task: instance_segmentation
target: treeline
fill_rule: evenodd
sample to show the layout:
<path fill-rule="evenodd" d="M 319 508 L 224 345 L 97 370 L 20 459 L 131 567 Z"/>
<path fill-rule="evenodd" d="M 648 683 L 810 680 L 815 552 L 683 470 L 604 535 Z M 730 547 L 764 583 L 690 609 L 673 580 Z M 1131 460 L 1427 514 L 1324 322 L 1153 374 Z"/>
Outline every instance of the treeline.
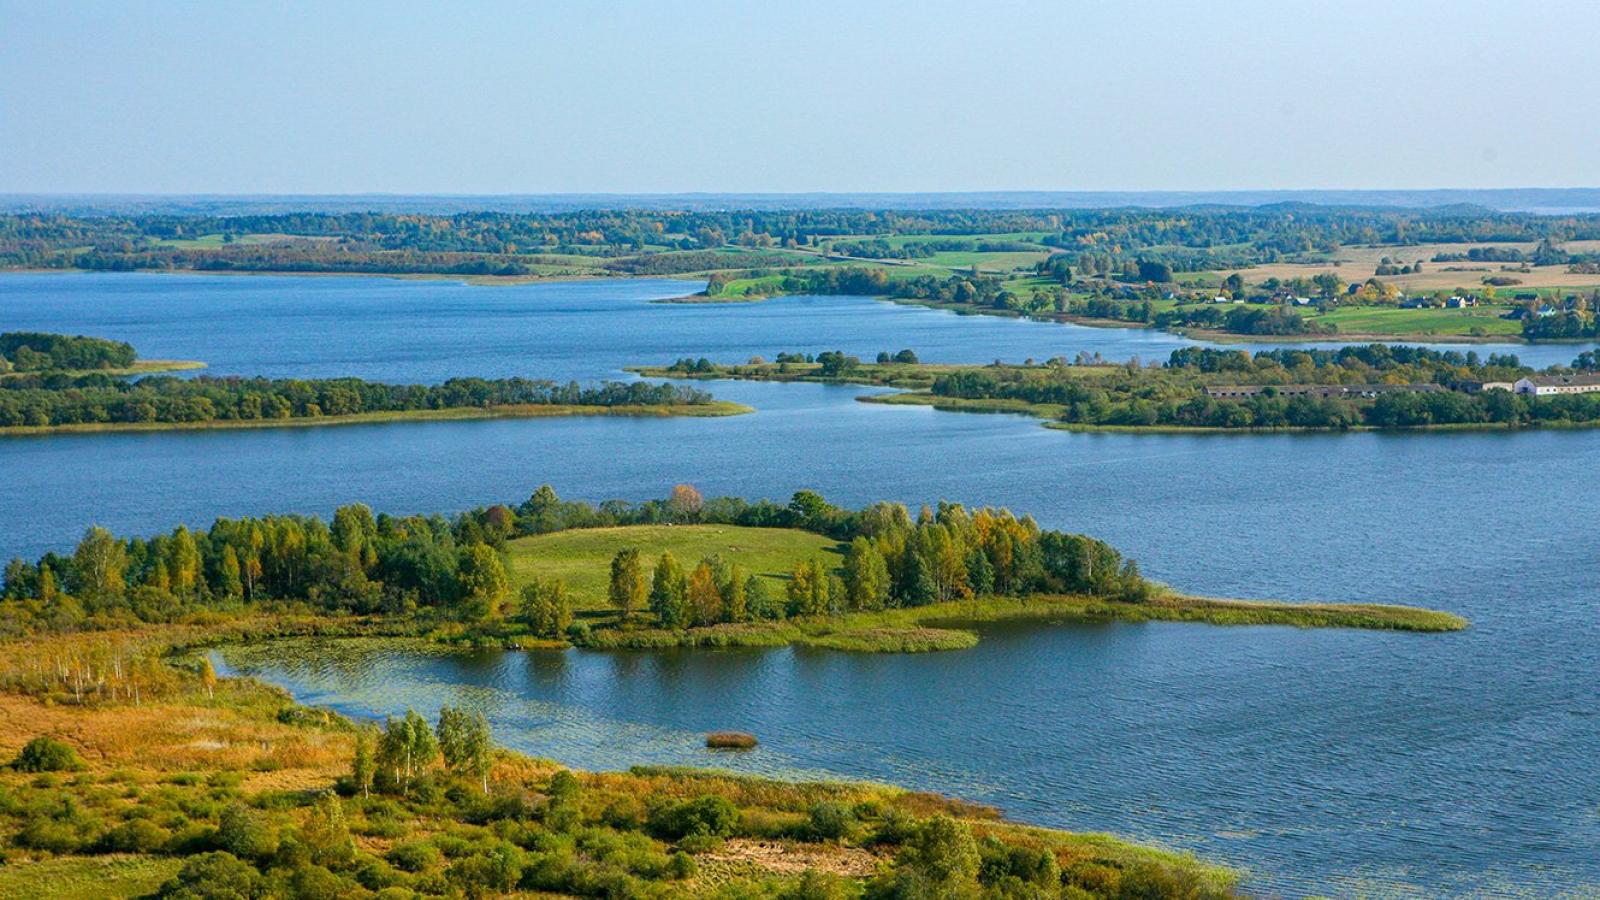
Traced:
<path fill-rule="evenodd" d="M 1580 424 L 1600 422 L 1600 394 L 1527 397 L 1504 390 L 1468 391 L 1482 381 L 1511 381 L 1532 373 L 1513 356 L 1490 355 L 1485 361 L 1474 352 L 1436 351 L 1423 348 L 1372 345 L 1331 350 L 1277 350 L 1255 353 L 1194 347 L 1175 350 L 1163 368 L 1151 369 L 1129 364 L 1086 379 L 1063 366 L 987 367 L 953 372 L 936 377 L 930 390 L 934 395 L 974 400 L 1013 400 L 1060 407 L 1059 421 L 1076 424 L 1143 427 L 1274 428 L 1340 429 L 1353 427 L 1398 428 L 1443 425 L 1503 425 Z M 1384 391 L 1371 398 L 1359 396 L 1319 397 L 1278 392 L 1274 385 L 1436 385 L 1436 390 Z M 1245 384 L 1266 387 L 1254 396 L 1234 398 L 1208 396 L 1206 387 Z M 1580 368 L 1594 360 L 1581 357 L 1574 364 Z"/>
<path fill-rule="evenodd" d="M 88 370 L 126 368 L 132 365 L 137 358 L 134 348 L 128 343 L 93 337 L 31 332 L 9 332 L 0 335 L 0 372 L 15 371 L 24 372 L 60 370 Z"/>
<path fill-rule="evenodd" d="M 1378 210 L 1289 204 L 1262 208 L 965 210 L 589 210 L 547 213 L 470 212 L 451 215 L 388 213 L 301 213 L 231 216 L 14 214 L 0 217 L 0 265 L 121 269 L 183 267 L 355 271 L 511 274 L 540 254 L 583 255 L 601 259 L 726 247 L 817 247 L 831 243 L 834 252 L 867 258 L 913 258 L 942 250 L 1034 249 L 1036 244 L 985 235 L 1042 234 L 1041 243 L 1089 258 L 1084 274 L 1120 274 L 1142 262 L 1162 264 L 1173 271 L 1242 267 L 1292 258 L 1324 257 L 1347 245 L 1541 241 L 1551 252 L 1535 255 L 1538 262 L 1576 259 L 1558 249 L 1563 241 L 1600 239 L 1600 215 L 1545 216 L 1460 207 L 1423 210 Z M 222 246 L 183 247 L 167 243 L 221 234 Z M 937 236 L 934 241 L 889 242 L 891 235 Z M 272 236 L 271 243 L 252 243 L 238 238 Z"/>
<path fill-rule="evenodd" d="M 95 374 L 76 376 L 44 374 L 0 380 L 0 426 L 54 426 L 105 423 L 193 423 L 320 418 L 368 413 L 521 406 L 592 406 L 596 407 L 702 405 L 714 400 L 707 392 L 668 384 L 608 382 L 593 386 L 516 378 L 504 379 L 458 378 L 436 385 L 395 385 L 350 378 L 305 380 L 228 377 L 178 378 L 158 375 L 131 381 Z"/>
<path fill-rule="evenodd" d="M 1546 315 L 1535 314 L 1524 317 L 1522 324 L 1522 335 L 1529 340 L 1570 340 L 1600 338 L 1600 322 L 1592 311 L 1586 309 L 1568 309 Z"/>
<path fill-rule="evenodd" d="M 678 628 L 800 617 L 811 618 L 921 606 L 997 595 L 1018 596 L 1034 593 L 1078 593 L 1138 603 L 1148 598 L 1153 587 L 1140 576 L 1137 565 L 1103 542 L 1083 536 L 1042 530 L 1029 517 L 1018 518 L 1006 510 L 980 509 L 971 512 L 959 504 L 940 503 L 937 510 L 926 509 L 914 520 L 903 504 L 879 503 L 853 514 L 834 508 L 813 492 L 797 492 L 787 510 L 797 527 L 852 535 L 839 573 L 819 559 L 807 560 L 791 572 L 782 598 L 773 596 L 760 579 L 715 556 L 704 557 L 691 571 L 663 552 L 648 579 L 640 567 L 638 548 L 623 549 L 612 562 L 609 597 L 625 621 L 633 619 L 646 599 L 659 627 Z"/>
<path fill-rule="evenodd" d="M 153 538 L 121 538 L 100 527 L 91 527 L 71 554 L 51 553 L 32 563 L 16 558 L 6 566 L 0 594 L 0 635 L 113 627 L 296 604 L 329 614 L 418 615 L 431 620 L 483 625 L 509 620 L 528 632 L 550 637 L 574 637 L 565 585 L 537 578 L 515 597 L 500 553 L 514 537 L 579 528 L 665 523 L 705 523 L 803 529 L 851 544 L 841 573 L 813 560 L 796 572 L 782 599 L 735 567 L 710 558 L 687 571 L 664 553 L 649 575 L 642 571 L 637 550 L 619 555 L 611 571 L 612 602 L 627 621 L 649 609 L 662 627 L 836 614 L 848 610 L 908 606 L 986 595 L 1051 591 L 1141 600 L 1150 589 L 1133 562 L 1097 539 L 1040 529 L 1030 518 L 944 503 L 913 518 L 902 504 L 879 503 L 857 511 L 834 506 L 812 491 L 799 491 L 787 505 L 730 498 L 705 499 L 682 485 L 667 499 L 635 504 L 612 500 L 598 506 L 562 500 L 546 485 L 519 506 L 488 506 L 450 517 L 377 515 L 361 504 L 339 508 L 329 523 L 315 516 L 287 515 L 218 520 L 204 532 L 181 527 Z"/>
<path fill-rule="evenodd" d="M 1156 313 L 1151 321 L 1158 328 L 1182 327 L 1208 329 L 1238 334 L 1267 336 L 1331 334 L 1338 330 L 1333 324 L 1310 321 L 1297 311 L 1277 306 L 1247 306 L 1235 304 L 1217 304 L 1195 307 L 1181 307 Z"/>

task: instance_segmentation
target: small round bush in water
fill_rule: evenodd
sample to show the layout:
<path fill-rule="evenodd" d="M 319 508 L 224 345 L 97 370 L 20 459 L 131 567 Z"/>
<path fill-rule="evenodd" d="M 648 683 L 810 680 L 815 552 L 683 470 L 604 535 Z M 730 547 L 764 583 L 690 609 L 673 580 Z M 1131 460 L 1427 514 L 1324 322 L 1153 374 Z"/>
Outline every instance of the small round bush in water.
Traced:
<path fill-rule="evenodd" d="M 757 746 L 758 742 L 755 736 L 747 733 L 732 731 L 720 731 L 708 734 L 706 738 L 706 746 L 711 749 L 734 750 L 749 750 Z"/>
<path fill-rule="evenodd" d="M 22 749 L 12 764 L 17 771 L 33 773 L 64 771 L 74 771 L 83 768 L 83 764 L 75 752 L 69 745 L 48 736 L 38 736 L 29 741 Z"/>

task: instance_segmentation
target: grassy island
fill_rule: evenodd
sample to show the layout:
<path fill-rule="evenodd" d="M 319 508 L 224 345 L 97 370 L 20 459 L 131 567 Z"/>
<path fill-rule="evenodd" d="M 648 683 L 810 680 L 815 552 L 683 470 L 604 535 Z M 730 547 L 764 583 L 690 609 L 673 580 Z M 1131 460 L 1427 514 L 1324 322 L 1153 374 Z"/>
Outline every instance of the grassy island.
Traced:
<path fill-rule="evenodd" d="M 1162 364 L 1112 363 L 1087 355 L 1018 364 L 934 365 L 920 363 L 911 350 L 880 354 L 873 364 L 835 350 L 812 355 L 785 352 L 770 362 L 757 357 L 742 365 L 687 358 L 668 366 L 635 368 L 631 371 L 659 377 L 848 383 L 901 388 L 908 392 L 866 396 L 864 402 L 922 405 L 953 411 L 1020 413 L 1048 419 L 1050 427 L 1134 431 L 1230 431 L 1570 427 L 1600 425 L 1600 355 L 1584 351 L 1568 366 L 1535 371 L 1514 356 L 1375 344 L 1324 350 L 1239 351 L 1192 347 L 1175 350 Z M 1513 389 L 1524 380 L 1540 389 L 1536 395 Z"/>

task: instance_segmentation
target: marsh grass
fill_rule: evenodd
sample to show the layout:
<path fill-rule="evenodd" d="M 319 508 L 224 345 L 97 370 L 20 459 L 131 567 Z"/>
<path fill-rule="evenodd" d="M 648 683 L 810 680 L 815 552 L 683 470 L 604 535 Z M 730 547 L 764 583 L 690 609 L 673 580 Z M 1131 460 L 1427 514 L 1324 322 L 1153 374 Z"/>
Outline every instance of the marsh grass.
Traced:
<path fill-rule="evenodd" d="M 363 797 L 346 781 L 355 735 L 350 724 L 337 716 L 299 706 L 286 694 L 248 679 L 222 678 L 211 696 L 193 668 L 162 656 L 168 690 L 159 701 L 105 700 L 76 704 L 0 689 L 0 753 L 11 753 L 32 735 L 48 733 L 74 746 L 85 762 L 83 771 L 31 775 L 0 768 L 0 897 L 100 897 L 148 896 L 193 858 L 218 846 L 229 809 L 244 809 L 246 817 L 282 840 L 311 827 L 319 796 L 336 787 L 335 803 L 354 838 L 352 863 L 334 867 L 347 890 L 364 875 L 429 894 L 484 896 L 500 893 L 457 881 L 473 869 L 460 863 L 505 847 L 505 837 L 539 846 L 559 871 L 586 878 L 629 866 L 633 884 L 672 891 L 671 840 L 653 828 L 657 810 L 718 797 L 738 811 L 731 833 L 697 851 L 708 864 L 704 880 L 689 873 L 678 895 L 701 896 L 726 887 L 738 896 L 777 896 L 798 878 L 794 858 L 859 881 L 894 864 L 897 846 L 921 818 L 946 814 L 975 835 L 1053 853 L 1068 884 L 1103 886 L 1095 895 L 1118 896 L 1119 880 L 1134 872 L 1147 884 L 1151 872 L 1172 886 L 1201 885 L 1183 896 L 1231 896 L 1236 874 L 1189 857 L 1096 834 L 1080 835 L 1006 823 L 995 809 L 877 784 L 787 781 L 715 771 L 665 767 L 574 774 L 580 802 L 567 813 L 581 829 L 591 856 L 577 855 L 547 817 L 558 764 L 497 750 L 488 776 L 489 796 L 430 765 L 426 791 Z M 72 653 L 84 636 L 0 642 L 0 659 Z M 817 808 L 848 808 L 859 832 L 821 841 L 809 831 Z M 112 645 L 172 649 L 174 640 L 148 631 L 97 635 Z M 291 631 L 279 621 L 251 629 L 213 624 L 214 638 Z M 198 626 L 176 630 L 193 645 L 209 636 Z M 518 865 L 533 865 L 541 858 L 509 853 Z M 278 863 L 259 858 L 260 872 Z"/>

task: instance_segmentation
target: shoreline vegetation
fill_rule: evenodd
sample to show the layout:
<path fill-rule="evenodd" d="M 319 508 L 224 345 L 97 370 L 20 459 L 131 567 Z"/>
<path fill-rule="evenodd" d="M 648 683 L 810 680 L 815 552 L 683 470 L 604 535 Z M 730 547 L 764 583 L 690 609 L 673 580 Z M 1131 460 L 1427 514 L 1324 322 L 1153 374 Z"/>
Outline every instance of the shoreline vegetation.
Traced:
<path fill-rule="evenodd" d="M 202 214 L 0 215 L 0 269 L 15 271 L 132 271 L 452 278 L 480 285 L 612 277 L 706 278 L 704 292 L 655 302 L 743 302 L 794 293 L 859 294 L 971 313 L 1027 316 L 1052 321 L 1158 329 L 1213 339 L 1290 340 L 1544 341 L 1600 339 L 1600 215 L 1517 213 L 1465 208 L 1389 209 L 1297 205 L 1291 208 L 1036 209 L 904 209 L 592 210 L 561 212 L 426 214 L 297 212 L 227 216 Z"/>
<path fill-rule="evenodd" d="M 611 406 L 591 405 L 521 404 L 378 412 L 252 420 L 214 420 L 198 422 L 104 422 L 38 426 L 0 426 L 0 437 L 35 435 L 275 428 L 299 428 L 404 422 L 458 421 L 583 416 L 664 417 L 718 417 L 748 414 L 755 411 L 752 407 L 730 401 L 711 400 L 703 403 L 686 404 L 626 404 Z"/>
<path fill-rule="evenodd" d="M 454 378 L 437 385 L 386 384 L 356 378 L 282 379 L 201 376 L 193 378 L 151 375 L 136 379 L 117 376 L 158 368 L 195 368 L 204 364 L 137 360 L 131 345 L 97 338 L 36 333 L 6 333 L 0 339 L 0 436 L 127 431 L 152 431 L 358 424 L 362 423 L 590 415 L 727 417 L 754 411 L 749 407 L 716 399 L 705 392 L 666 384 L 606 382 L 593 386 L 518 378 Z"/>
<path fill-rule="evenodd" d="M 791 781 L 676 766 L 587 772 L 499 747 L 482 713 L 446 706 L 433 721 L 409 710 L 375 725 L 298 703 L 290 694 L 251 678 L 219 677 L 203 646 L 323 630 L 320 618 L 282 615 L 231 623 L 174 624 L 0 641 L 0 757 L 11 763 L 0 767 L 0 895 L 40 897 L 372 897 L 541 895 L 676 898 L 692 896 L 810 898 L 967 895 L 1003 884 L 1043 897 L 1164 897 L 1212 900 L 1234 897 L 1239 873 L 1185 854 L 1100 834 L 1048 829 L 1008 820 L 993 808 L 889 786 L 851 782 Z"/>
<path fill-rule="evenodd" d="M 668 366 L 634 366 L 627 370 L 646 377 L 711 380 L 798 381 L 896 388 L 903 392 L 858 396 L 858 402 L 929 406 L 944 411 L 1024 414 L 1047 420 L 1047 426 L 1066 430 L 1170 433 L 1571 428 L 1600 426 L 1600 356 L 1590 350 L 1578 355 L 1571 365 L 1536 371 L 1514 356 L 1372 343 L 1330 349 L 1246 351 L 1193 347 L 1174 350 L 1165 362 L 1145 364 L 1138 357 L 1116 364 L 1085 353 L 1038 362 L 977 364 L 924 364 L 911 349 L 880 353 L 873 363 L 834 350 L 816 354 L 780 353 L 772 362 L 757 356 L 742 364 L 717 364 L 705 358 L 683 358 Z"/>

